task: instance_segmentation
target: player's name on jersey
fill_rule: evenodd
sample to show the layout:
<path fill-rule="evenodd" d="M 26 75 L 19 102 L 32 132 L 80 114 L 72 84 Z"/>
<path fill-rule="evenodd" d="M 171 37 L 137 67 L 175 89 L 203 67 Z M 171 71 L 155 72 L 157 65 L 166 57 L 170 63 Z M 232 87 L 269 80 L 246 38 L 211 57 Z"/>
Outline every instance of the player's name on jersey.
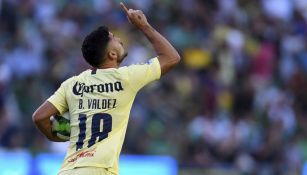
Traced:
<path fill-rule="evenodd" d="M 85 109 L 87 107 L 89 109 L 111 109 L 116 108 L 117 100 L 115 99 L 86 99 L 88 100 L 79 99 L 79 109 Z"/>
<path fill-rule="evenodd" d="M 120 81 L 112 82 L 108 83 L 98 84 L 86 85 L 85 83 L 79 82 L 77 81 L 73 87 L 73 93 L 76 95 L 80 95 L 82 98 L 84 93 L 92 93 L 96 92 L 103 93 L 117 92 L 122 91 L 124 90 L 122 85 Z"/>

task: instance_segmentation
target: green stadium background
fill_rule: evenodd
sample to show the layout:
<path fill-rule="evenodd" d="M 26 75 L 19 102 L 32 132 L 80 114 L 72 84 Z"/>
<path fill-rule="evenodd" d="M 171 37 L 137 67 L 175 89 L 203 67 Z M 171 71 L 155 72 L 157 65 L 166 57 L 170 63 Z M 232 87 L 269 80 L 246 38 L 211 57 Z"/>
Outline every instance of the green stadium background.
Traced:
<path fill-rule="evenodd" d="M 307 0 L 138 0 L 124 0 L 129 7 L 143 10 L 152 25 L 175 45 L 182 57 L 182 61 L 176 69 L 158 81 L 144 88 L 138 95 L 132 109 L 122 157 L 122 174 L 132 172 L 136 169 L 144 169 L 143 174 L 150 174 L 151 170 L 162 168 L 160 175 L 218 175 L 222 174 L 285 175 L 307 174 L 304 166 L 307 156 Z M 144 62 L 155 55 L 149 43 L 142 34 L 130 25 L 116 0 L 0 0 L 0 170 L 0 175 L 44 175 L 41 170 L 44 160 L 47 168 L 58 167 L 68 144 L 51 143 L 38 132 L 32 123 L 31 116 L 35 109 L 58 88 L 62 81 L 90 67 L 83 60 L 80 48 L 82 40 L 87 33 L 99 25 L 107 25 L 118 36 L 122 38 L 129 51 L 129 55 L 123 65 Z"/>

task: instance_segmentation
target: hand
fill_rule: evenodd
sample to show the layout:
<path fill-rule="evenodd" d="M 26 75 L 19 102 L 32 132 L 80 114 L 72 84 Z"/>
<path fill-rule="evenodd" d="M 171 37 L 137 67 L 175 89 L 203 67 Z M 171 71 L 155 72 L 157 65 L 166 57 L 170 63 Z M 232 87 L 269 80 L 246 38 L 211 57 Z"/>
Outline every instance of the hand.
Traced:
<path fill-rule="evenodd" d="M 142 11 L 140 10 L 128 9 L 121 1 L 120 5 L 121 7 L 124 11 L 125 12 L 130 23 L 137 27 L 138 29 L 142 30 L 149 26 L 150 26 L 148 22 L 147 21 L 146 17 Z"/>

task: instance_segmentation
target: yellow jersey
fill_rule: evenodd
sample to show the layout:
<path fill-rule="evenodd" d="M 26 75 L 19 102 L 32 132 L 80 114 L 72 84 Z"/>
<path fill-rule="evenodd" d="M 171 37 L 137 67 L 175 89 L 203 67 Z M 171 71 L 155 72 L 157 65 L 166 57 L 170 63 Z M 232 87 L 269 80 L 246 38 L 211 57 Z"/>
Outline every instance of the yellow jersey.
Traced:
<path fill-rule="evenodd" d="M 70 115 L 70 126 L 71 130 L 69 147 L 62 166 L 60 172 L 80 167 L 101 167 L 114 174 L 119 174 L 119 158 L 125 135 L 130 111 L 137 92 L 144 86 L 149 83 L 160 78 L 161 74 L 161 70 L 159 62 L 157 58 L 153 58 L 144 64 L 137 64 L 118 68 L 100 69 L 90 69 L 83 72 L 77 76 L 72 77 L 62 83 L 58 90 L 47 100 L 57 108 L 61 115 L 68 111 Z"/>

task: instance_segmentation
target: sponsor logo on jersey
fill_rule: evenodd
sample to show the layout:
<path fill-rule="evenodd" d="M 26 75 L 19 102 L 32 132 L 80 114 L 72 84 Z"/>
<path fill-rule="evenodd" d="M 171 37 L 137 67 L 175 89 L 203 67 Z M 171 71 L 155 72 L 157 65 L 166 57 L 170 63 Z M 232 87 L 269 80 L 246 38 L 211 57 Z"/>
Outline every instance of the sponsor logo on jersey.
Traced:
<path fill-rule="evenodd" d="M 74 162 L 80 158 L 91 157 L 93 157 L 96 151 L 94 148 L 93 150 L 83 151 L 79 153 L 74 157 L 68 160 L 69 164 L 70 163 Z"/>
<path fill-rule="evenodd" d="M 89 85 L 84 84 L 86 83 L 78 82 L 78 81 L 74 84 L 73 89 L 73 93 L 76 95 L 80 95 L 82 98 L 84 93 L 92 93 L 96 92 L 103 93 L 107 93 L 123 91 L 124 90 L 122 85 L 120 81 L 118 81 L 110 83 L 97 84 Z"/>

